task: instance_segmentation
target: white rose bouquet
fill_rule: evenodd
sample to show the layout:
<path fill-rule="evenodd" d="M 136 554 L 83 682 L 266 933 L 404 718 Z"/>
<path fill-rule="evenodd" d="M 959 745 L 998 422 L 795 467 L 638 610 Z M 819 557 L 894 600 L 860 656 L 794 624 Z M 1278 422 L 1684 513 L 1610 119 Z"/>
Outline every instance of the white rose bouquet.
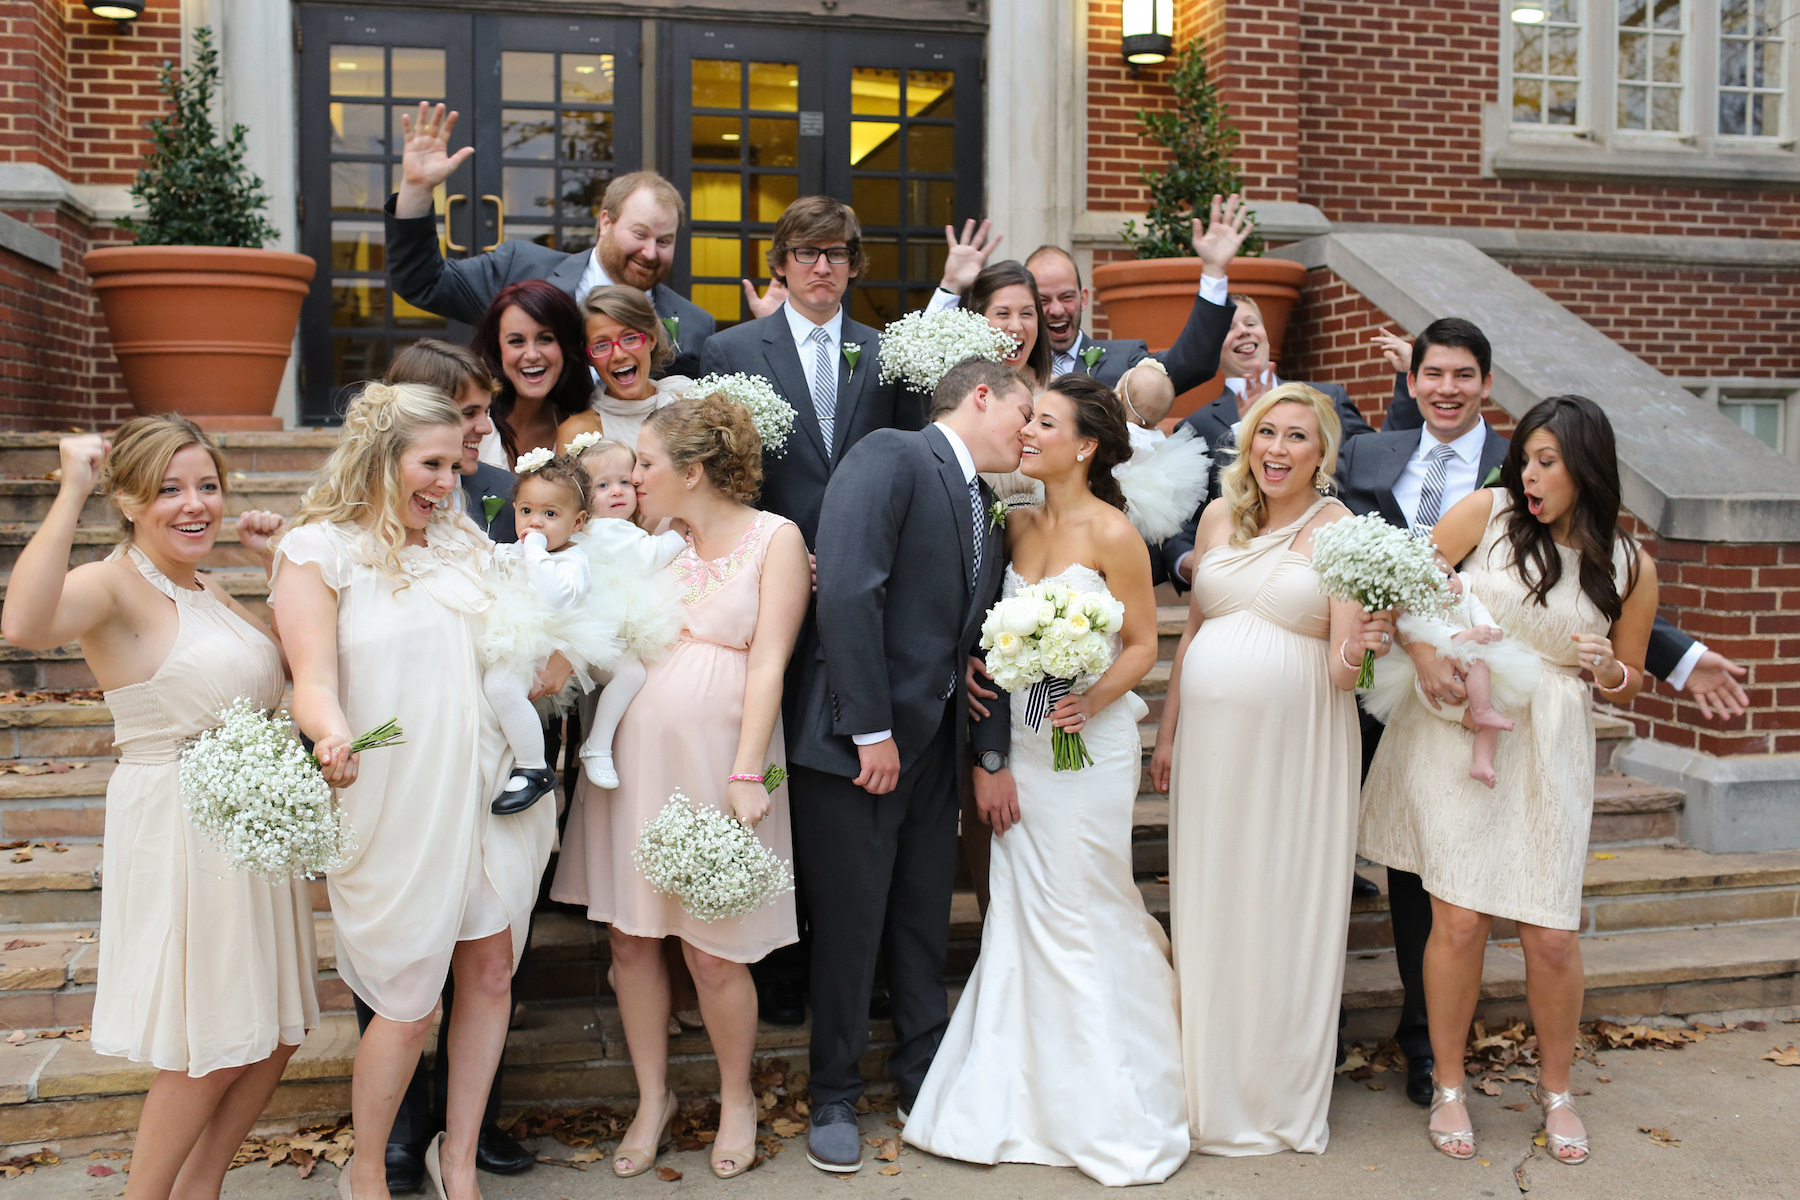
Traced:
<path fill-rule="evenodd" d="M 794 886 L 790 866 L 761 843 L 749 828 L 732 816 L 708 805 L 696 805 L 677 790 L 657 815 L 645 823 L 632 858 L 639 871 L 656 892 L 676 898 L 688 915 L 709 922 L 741 917 L 758 910 Z"/>
<path fill-rule="evenodd" d="M 685 394 L 695 397 L 702 397 L 718 393 L 749 409 L 765 455 L 778 456 L 785 450 L 786 440 L 794 425 L 796 417 L 795 409 L 777 392 L 769 381 L 761 376 L 735 373 L 722 375 L 710 375 L 694 382 Z"/>
<path fill-rule="evenodd" d="M 954 308 L 933 313 L 911 312 L 888 324 L 880 336 L 881 383 L 903 380 L 910 388 L 929 395 L 950 369 L 971 358 L 999 362 L 1016 347 L 1013 337 L 990 326 L 986 318 L 966 309 Z"/>
<path fill-rule="evenodd" d="M 1314 535 L 1313 565 L 1328 595 L 1357 602 L 1367 613 L 1395 609 L 1426 616 L 1442 614 L 1453 602 L 1446 575 L 1436 562 L 1434 549 L 1428 538 L 1397 528 L 1375 513 L 1339 520 L 1325 526 Z M 1373 682 L 1374 653 L 1366 649 L 1355 686 L 1367 689 Z"/>
<path fill-rule="evenodd" d="M 180 762 L 180 785 L 185 808 L 195 826 L 218 846 L 234 869 L 246 870 L 272 882 L 295 874 L 310 878 L 339 868 L 355 848 L 354 831 L 345 822 L 315 757 L 300 745 L 285 714 L 270 714 L 241 697 L 220 710 L 220 724 L 199 734 L 183 751 Z M 353 752 L 399 744 L 403 731 L 392 721 L 350 743 Z"/>
<path fill-rule="evenodd" d="M 1110 666 L 1115 656 L 1111 638 L 1123 626 L 1124 604 L 1104 593 L 1083 593 L 1059 584 L 1047 582 L 1029 586 L 995 604 L 984 620 L 981 640 L 987 672 L 1002 689 L 1011 693 L 1030 689 L 1026 716 L 1036 730 L 1051 706 L 1069 692 L 1083 693 Z M 1053 769 L 1076 770 L 1093 763 L 1081 734 L 1052 728 Z"/>

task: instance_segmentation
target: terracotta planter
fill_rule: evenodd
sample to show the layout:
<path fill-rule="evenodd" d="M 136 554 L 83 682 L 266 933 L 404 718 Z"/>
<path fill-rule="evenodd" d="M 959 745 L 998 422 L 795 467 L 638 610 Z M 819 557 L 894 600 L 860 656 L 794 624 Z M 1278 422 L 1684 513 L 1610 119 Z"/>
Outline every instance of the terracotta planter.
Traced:
<path fill-rule="evenodd" d="M 305 255 L 256 249 L 176 246 L 129 246 L 98 249 L 85 255 L 82 261 L 100 301 L 132 404 L 141 413 L 178 412 L 213 430 L 282 428 L 279 418 L 271 417 L 298 319 L 317 264 Z"/>
<path fill-rule="evenodd" d="M 1165 350 L 1176 340 L 1189 317 L 1202 271 L 1199 257 L 1127 261 L 1102 264 L 1092 270 L 1096 302 L 1105 310 L 1113 337 L 1143 339 L 1153 351 Z M 1231 292 L 1253 296 L 1262 310 L 1269 335 L 1272 361 L 1279 365 L 1290 310 L 1297 303 L 1307 272 L 1301 264 L 1280 258 L 1240 257 L 1233 260 L 1229 269 Z M 1221 375 L 1178 397 L 1170 417 L 1182 417 L 1218 396 L 1224 388 Z"/>

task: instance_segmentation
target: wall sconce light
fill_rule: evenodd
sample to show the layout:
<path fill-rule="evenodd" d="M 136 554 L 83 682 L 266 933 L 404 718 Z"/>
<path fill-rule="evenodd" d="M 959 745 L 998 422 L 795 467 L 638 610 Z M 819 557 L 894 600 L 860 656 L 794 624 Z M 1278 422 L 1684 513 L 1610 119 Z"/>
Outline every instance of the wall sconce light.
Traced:
<path fill-rule="evenodd" d="M 132 27 L 132 22 L 142 16 L 145 6 L 144 0 L 84 0 L 85 5 L 96 17 L 117 22 L 118 32 L 122 34 L 130 34 Z"/>
<path fill-rule="evenodd" d="M 1122 51 L 1126 62 L 1134 68 L 1162 63 L 1169 57 L 1173 48 L 1174 0 L 1124 0 L 1122 18 Z"/>
<path fill-rule="evenodd" d="M 1513 0 L 1511 12 L 1512 22 L 1519 24 L 1541 24 L 1546 18 L 1546 6 L 1543 0 Z"/>

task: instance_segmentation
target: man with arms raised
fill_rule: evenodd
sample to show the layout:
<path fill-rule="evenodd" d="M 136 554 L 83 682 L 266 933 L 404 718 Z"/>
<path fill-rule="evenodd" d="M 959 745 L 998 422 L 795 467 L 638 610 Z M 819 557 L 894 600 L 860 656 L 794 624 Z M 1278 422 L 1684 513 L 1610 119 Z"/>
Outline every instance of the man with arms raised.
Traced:
<path fill-rule="evenodd" d="M 389 276 L 396 293 L 417 307 L 455 321 L 476 325 L 495 295 L 507 285 L 529 279 L 546 279 L 569 293 L 578 304 L 594 287 L 620 283 L 646 291 L 677 352 L 667 369 L 670 374 L 697 375 L 703 347 L 716 326 L 713 317 L 663 284 L 672 267 L 675 241 L 685 219 L 685 204 L 673 185 L 652 171 L 633 172 L 613 180 L 603 195 L 593 250 L 569 254 L 520 239 L 508 240 L 492 251 L 456 261 L 442 258 L 431 196 L 474 153 L 472 146 L 450 153 L 448 147 L 458 114 L 421 102 L 416 117 L 401 116 L 406 132 L 402 163 L 403 182 L 386 204 L 386 251 Z"/>

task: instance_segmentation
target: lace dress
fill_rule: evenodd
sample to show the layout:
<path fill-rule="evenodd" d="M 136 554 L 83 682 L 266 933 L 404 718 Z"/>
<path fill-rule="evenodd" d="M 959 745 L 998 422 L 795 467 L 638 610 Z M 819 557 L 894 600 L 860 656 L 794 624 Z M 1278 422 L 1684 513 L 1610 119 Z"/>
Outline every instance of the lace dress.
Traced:
<path fill-rule="evenodd" d="M 1466 582 L 1512 638 L 1533 649 L 1543 660 L 1541 683 L 1526 709 L 1507 712 L 1517 725 L 1500 736 L 1495 762 L 1498 783 L 1492 791 L 1467 775 L 1473 732 L 1438 719 L 1419 704 L 1400 705 L 1376 752 L 1363 791 L 1359 852 L 1373 861 L 1420 875 L 1428 893 L 1463 908 L 1549 928 L 1578 929 L 1583 873 L 1593 802 L 1594 733 L 1588 686 L 1581 681 L 1574 633 L 1606 634 L 1611 625 L 1579 588 L 1577 551 L 1561 547 L 1563 576 L 1540 606 L 1513 565 L 1505 530 L 1510 498 L 1505 489 L 1492 489 L 1493 509 L 1480 543 L 1462 568 Z M 1615 551 L 1615 574 L 1623 593 L 1628 560 L 1622 544 Z"/>
<path fill-rule="evenodd" d="M 1027 692 L 1014 693 L 1010 765 L 1018 788 L 1021 822 L 993 842 L 990 872 L 991 903 L 984 923 L 981 952 L 904 1129 L 905 1141 L 936 1154 L 979 1163 L 1018 1162 L 1077 1167 L 1104 1185 L 1163 1182 L 1189 1154 L 1175 983 L 1167 937 L 1142 900 L 1131 869 L 1131 829 L 1143 758 L 1137 721 L 1146 709 L 1131 692 L 1094 716 L 1082 731 L 1094 763 L 1078 771 L 1053 771 L 1049 720 L 1034 732 L 1026 717 Z M 1052 578 L 1079 592 L 1108 592 L 1101 575 L 1079 564 Z M 1004 595 L 1013 596 L 1025 583 L 1008 567 Z"/>
<path fill-rule="evenodd" d="M 179 756 L 184 742 L 218 723 L 219 709 L 243 696 L 270 710 L 279 707 L 285 685 L 276 645 L 209 591 L 179 588 L 134 547 L 120 548 L 142 575 L 175 604 L 179 630 L 167 656 L 149 680 L 105 692 L 121 760 L 107 788 L 97 983 L 92 1024 L 93 1050 L 196 1076 L 265 1060 L 279 1044 L 299 1045 L 318 1020 L 315 986 L 317 963 L 308 888 L 301 879 L 272 883 L 228 866 L 221 851 L 187 820 L 179 787 Z"/>
<path fill-rule="evenodd" d="M 351 988 L 379 1014 L 401 1022 L 425 1018 L 438 1003 L 456 943 L 511 930 L 515 965 L 524 950 L 530 916 L 556 835 L 554 805 L 539 804 L 515 816 L 495 816 L 488 807 L 511 770 L 512 755 L 484 693 L 476 643 L 488 597 L 480 578 L 492 545 L 464 516 L 434 516 L 424 545 L 400 549 L 401 581 L 377 567 L 382 557 L 370 534 L 353 524 L 306 524 L 290 529 L 277 544 L 277 574 L 289 562 L 318 564 L 325 583 L 337 593 L 340 701 L 353 736 L 397 719 L 405 742 L 362 754 L 357 782 L 337 794 L 359 844 L 346 867 L 328 876 L 339 971 Z"/>

